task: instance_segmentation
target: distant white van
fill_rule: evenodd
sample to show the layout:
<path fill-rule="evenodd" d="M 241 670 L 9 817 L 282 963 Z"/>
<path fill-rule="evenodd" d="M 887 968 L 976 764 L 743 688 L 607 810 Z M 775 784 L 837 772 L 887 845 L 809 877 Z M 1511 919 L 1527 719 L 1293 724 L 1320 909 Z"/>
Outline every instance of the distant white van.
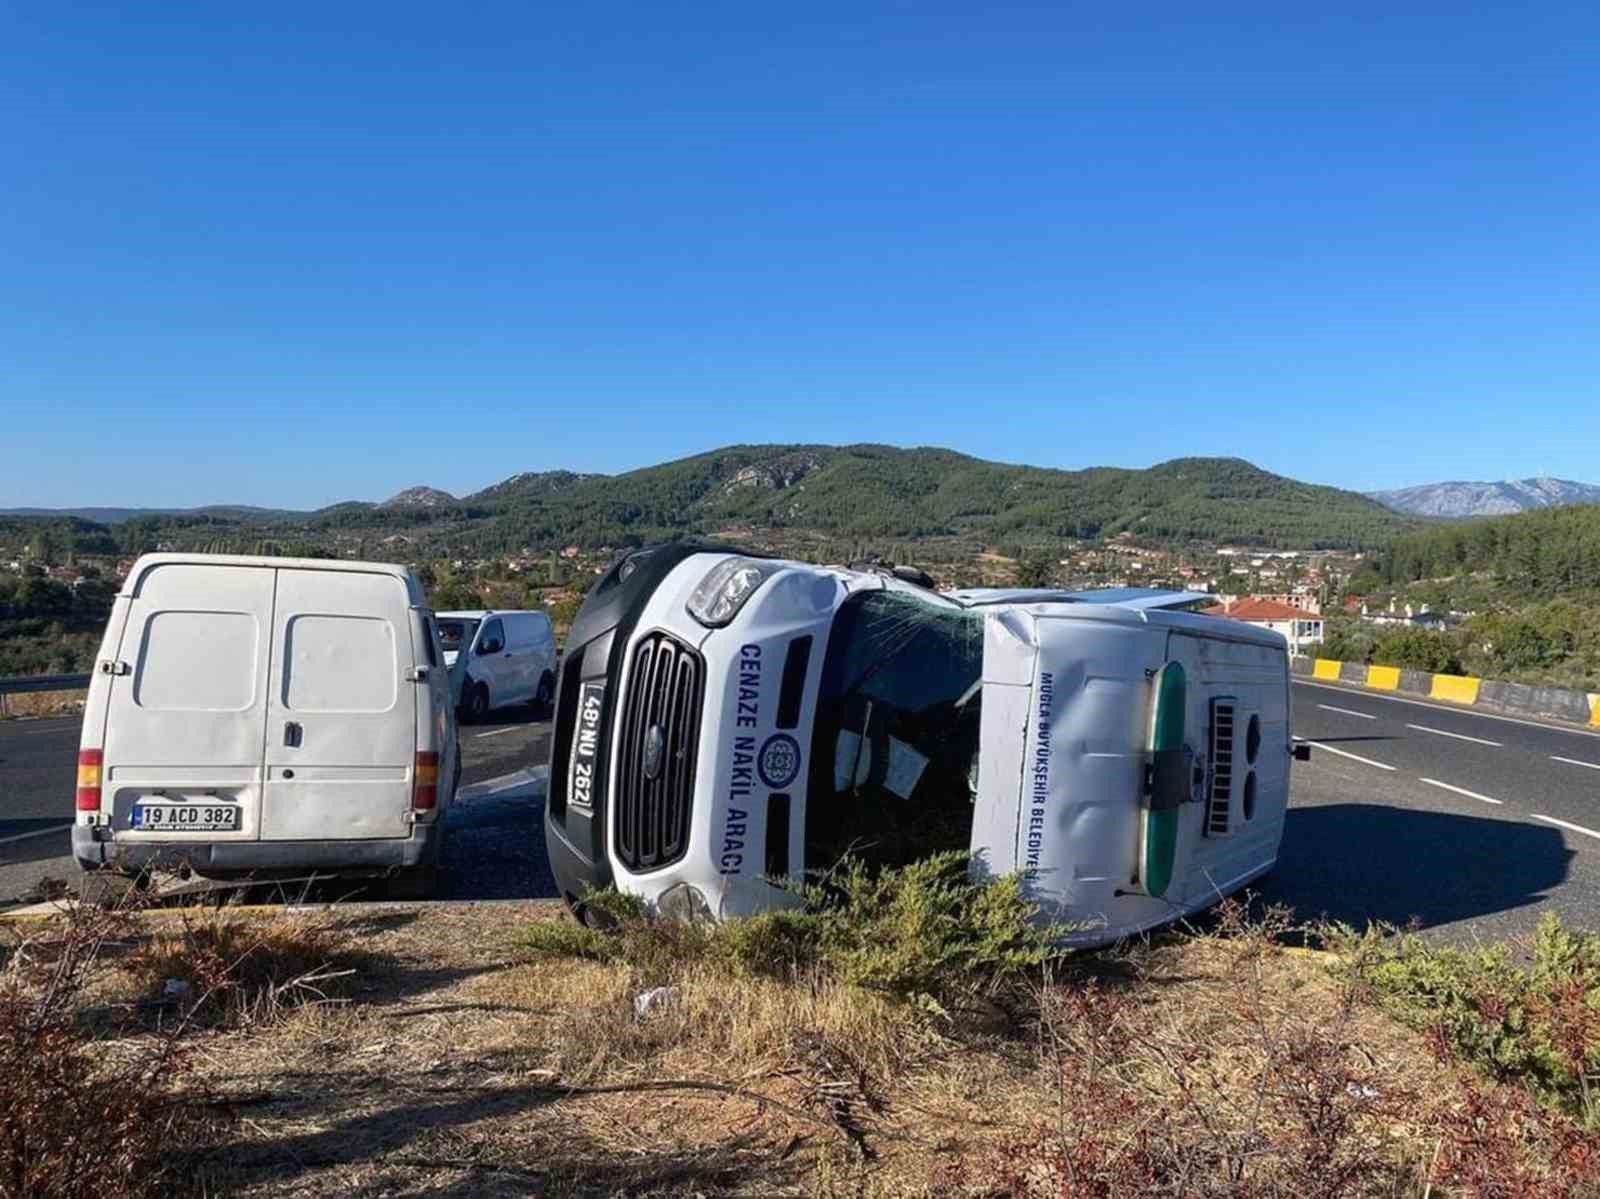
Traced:
<path fill-rule="evenodd" d="M 183 866 L 213 877 L 286 870 L 373 873 L 404 871 L 419 884 L 430 880 L 442 849 L 444 813 L 453 800 L 460 764 L 447 674 L 419 580 L 404 566 L 346 561 L 165 553 L 140 557 L 115 600 L 89 690 L 80 743 L 73 848 L 84 869 L 113 866 L 128 872 Z"/>
<path fill-rule="evenodd" d="M 537 610 L 480 610 L 436 613 L 434 618 L 450 673 L 451 687 L 463 721 L 481 721 L 494 709 L 522 703 L 546 709 L 553 699 L 557 668 L 556 643 L 548 614 Z"/>

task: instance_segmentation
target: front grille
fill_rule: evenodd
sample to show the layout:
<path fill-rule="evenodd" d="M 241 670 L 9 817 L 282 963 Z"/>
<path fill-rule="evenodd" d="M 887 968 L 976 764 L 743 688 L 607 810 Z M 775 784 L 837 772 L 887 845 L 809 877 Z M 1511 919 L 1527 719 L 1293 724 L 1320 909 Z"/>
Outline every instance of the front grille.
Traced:
<path fill-rule="evenodd" d="M 632 651 L 616 762 L 615 847 L 620 863 L 633 872 L 653 870 L 680 860 L 686 852 L 696 774 L 696 761 L 704 696 L 705 664 L 695 651 L 662 631 L 648 634 Z M 646 766 L 656 741 L 654 778 Z M 659 729 L 659 737 L 651 738 L 651 729 Z"/>
<path fill-rule="evenodd" d="M 1211 782 L 1207 797 L 1207 816 L 1205 829 L 1207 836 L 1228 836 L 1231 830 L 1231 800 L 1235 767 L 1236 708 L 1232 699 L 1215 699 L 1211 706 Z"/>

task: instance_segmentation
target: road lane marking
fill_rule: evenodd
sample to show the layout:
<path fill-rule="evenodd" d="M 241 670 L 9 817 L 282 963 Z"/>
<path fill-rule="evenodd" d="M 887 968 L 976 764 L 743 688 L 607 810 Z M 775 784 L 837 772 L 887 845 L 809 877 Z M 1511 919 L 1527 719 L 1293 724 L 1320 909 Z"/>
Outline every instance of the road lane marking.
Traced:
<path fill-rule="evenodd" d="M 1596 770 L 1600 770 L 1600 764 L 1555 755 L 1551 755 L 1551 760 Z"/>
<path fill-rule="evenodd" d="M 0 838 L 0 845 L 8 844 L 70 830 L 73 826 L 70 822 L 48 828 Z"/>
<path fill-rule="evenodd" d="M 1532 813 L 1533 818 L 1600 840 L 1600 832 L 1538 813 Z"/>
<path fill-rule="evenodd" d="M 1586 728 L 1564 722 L 1524 719 L 1487 711 L 1480 708 L 1467 708 L 1453 704 L 1447 706 L 1450 711 L 1476 718 L 1495 720 L 1554 732 L 1595 738 L 1600 736 L 1600 729 Z M 1386 692 L 1314 681 L 1303 676 L 1295 676 L 1292 680 L 1293 685 L 1329 690 L 1348 695 L 1360 695 L 1365 699 L 1406 704 L 1436 711 L 1447 708 L 1445 704 L 1418 699 L 1412 699 Z"/>
<path fill-rule="evenodd" d="M 1322 742 L 1305 738 L 1296 738 L 1296 739 L 1315 746 L 1321 750 L 1387 771 L 1395 771 L 1395 767 L 1360 756 L 1356 754 L 1327 745 Z"/>
<path fill-rule="evenodd" d="M 1406 727 L 1415 730 L 1498 748 L 1503 747 L 1503 743 L 1444 730 L 1408 723 Z"/>
<path fill-rule="evenodd" d="M 507 727 L 487 732 L 478 733 L 474 735 L 474 739 L 479 739 L 516 731 L 518 726 L 513 725 Z"/>
<path fill-rule="evenodd" d="M 1368 714 L 1356 711 L 1329 705 L 1319 703 L 1317 706 L 1321 709 L 1350 716 L 1371 720 L 1378 719 L 1375 715 Z"/>
<path fill-rule="evenodd" d="M 1494 805 L 1502 805 L 1504 801 L 1493 798 L 1456 786 L 1429 778 L 1424 777 L 1419 780 L 1423 783 L 1443 789 L 1470 798 Z"/>

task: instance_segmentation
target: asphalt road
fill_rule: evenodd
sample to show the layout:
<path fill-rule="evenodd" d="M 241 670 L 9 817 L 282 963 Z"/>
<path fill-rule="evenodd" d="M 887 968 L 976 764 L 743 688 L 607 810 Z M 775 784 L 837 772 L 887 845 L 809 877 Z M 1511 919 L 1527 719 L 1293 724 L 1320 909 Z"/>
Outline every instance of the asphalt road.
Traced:
<path fill-rule="evenodd" d="M 1295 731 L 1314 745 L 1311 762 L 1297 763 L 1279 867 L 1257 887 L 1265 899 L 1289 903 L 1303 916 L 1327 915 L 1360 926 L 1371 920 L 1418 925 L 1433 937 L 1462 942 L 1526 933 L 1547 909 L 1584 926 L 1600 926 L 1600 734 L 1297 679 L 1293 689 Z M 0 900 L 26 893 L 44 878 L 77 879 L 64 828 L 71 823 L 76 719 L 0 722 Z M 461 900 L 553 896 L 536 805 L 524 792 L 461 802 L 451 811 L 442 896 Z M 462 727 L 464 785 L 503 779 L 545 764 L 550 725 L 527 709 L 514 709 L 483 725 Z"/>
<path fill-rule="evenodd" d="M 1310 763 L 1295 763 L 1290 807 L 1278 868 L 1260 887 L 1265 897 L 1292 904 L 1304 916 L 1324 914 L 1359 926 L 1376 919 L 1400 925 L 1414 922 L 1436 939 L 1465 942 L 1527 933 L 1548 909 L 1583 927 L 1600 925 L 1600 733 L 1298 679 L 1293 688 L 1295 733 L 1314 744 Z"/>

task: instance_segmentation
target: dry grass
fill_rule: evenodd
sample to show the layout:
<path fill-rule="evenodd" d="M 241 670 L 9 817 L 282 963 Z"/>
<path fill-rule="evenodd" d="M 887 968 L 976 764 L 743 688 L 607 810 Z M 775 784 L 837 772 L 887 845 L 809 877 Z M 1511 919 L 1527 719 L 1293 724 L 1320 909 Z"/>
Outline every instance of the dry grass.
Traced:
<path fill-rule="evenodd" d="M 530 954 L 527 927 L 565 919 L 552 904 L 487 904 L 363 910 L 272 919 L 240 914 L 137 936 L 107 959 L 127 1001 L 189 968 L 191 958 L 239 959 L 257 972 L 187 1035 L 187 1087 L 202 1078 L 230 1121 L 211 1145 L 185 1155 L 181 1190 L 247 1195 L 809 1194 L 912 1195 L 1576 1195 L 1600 1193 L 1600 1143 L 1519 1088 L 1487 1080 L 1387 1015 L 1322 957 L 1281 947 L 1275 926 L 1226 917 L 1217 931 L 1070 961 L 1030 984 L 1024 1002 L 982 1003 L 944 1013 L 843 982 L 814 962 L 787 978 L 749 973 L 728 957 L 689 952 L 647 963 Z M 259 997 L 329 963 L 350 971 L 324 1001 L 267 1003 Z M 640 1019 L 633 1005 L 642 985 L 675 986 L 674 996 Z"/>
<path fill-rule="evenodd" d="M 0 696 L 0 718 L 50 716 L 81 713 L 87 697 L 87 691 L 70 691 L 18 693 Z"/>

